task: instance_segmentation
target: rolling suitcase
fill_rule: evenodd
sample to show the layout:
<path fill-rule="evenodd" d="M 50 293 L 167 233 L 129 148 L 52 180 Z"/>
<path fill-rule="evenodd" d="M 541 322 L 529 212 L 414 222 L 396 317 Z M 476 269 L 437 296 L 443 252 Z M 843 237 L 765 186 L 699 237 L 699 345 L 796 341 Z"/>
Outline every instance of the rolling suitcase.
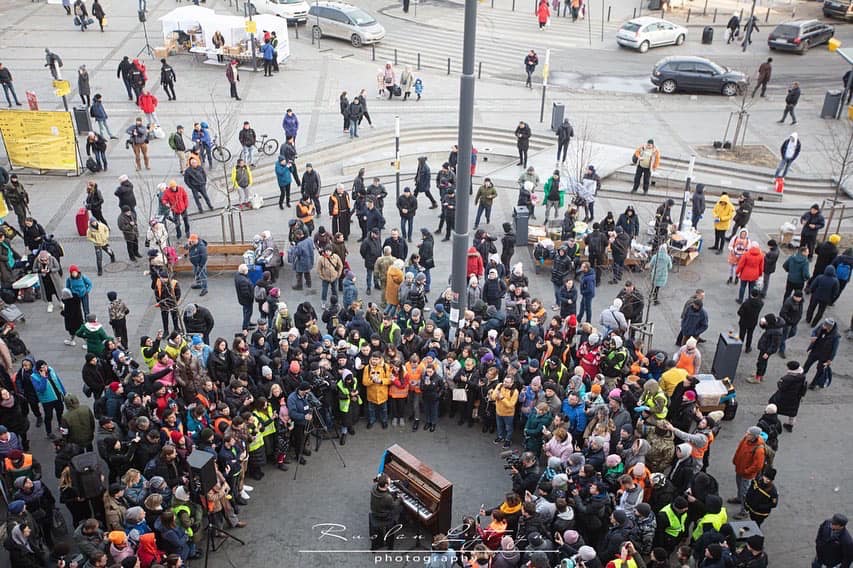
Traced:
<path fill-rule="evenodd" d="M 80 208 L 78 212 L 75 217 L 75 220 L 78 233 L 79 236 L 85 236 L 87 232 L 88 228 L 89 220 L 89 214 L 87 208 Z"/>

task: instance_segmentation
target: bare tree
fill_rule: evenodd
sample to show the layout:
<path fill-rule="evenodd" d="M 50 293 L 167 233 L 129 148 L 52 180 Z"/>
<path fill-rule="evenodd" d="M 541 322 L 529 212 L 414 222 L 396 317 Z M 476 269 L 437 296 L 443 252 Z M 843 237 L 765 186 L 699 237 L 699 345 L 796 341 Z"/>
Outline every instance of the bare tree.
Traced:
<path fill-rule="evenodd" d="M 832 205 L 825 228 L 824 239 L 828 235 L 836 207 L 839 202 L 839 195 L 843 190 L 846 181 L 853 172 L 853 127 L 848 120 L 827 121 L 827 135 L 816 137 L 821 147 L 823 155 L 828 158 L 835 188 Z"/>
<path fill-rule="evenodd" d="M 583 119 L 574 126 L 574 136 L 567 156 L 568 160 L 565 169 L 570 182 L 581 180 L 587 166 L 593 162 L 597 152 L 592 140 L 592 127 L 587 119 Z"/>

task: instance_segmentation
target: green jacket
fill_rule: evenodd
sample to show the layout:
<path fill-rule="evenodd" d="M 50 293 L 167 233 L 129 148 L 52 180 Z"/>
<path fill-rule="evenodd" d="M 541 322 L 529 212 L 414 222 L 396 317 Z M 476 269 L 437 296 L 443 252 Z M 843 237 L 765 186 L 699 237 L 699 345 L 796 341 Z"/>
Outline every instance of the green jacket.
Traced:
<path fill-rule="evenodd" d="M 76 331 L 75 335 L 84 339 L 87 343 L 87 348 L 88 352 L 93 353 L 100 356 L 104 349 L 104 341 L 112 337 L 106 333 L 101 323 L 96 322 L 86 322 Z"/>
<path fill-rule="evenodd" d="M 483 183 L 479 188 L 475 197 L 475 204 L 479 204 L 485 207 L 491 207 L 497 195 L 497 190 L 492 186 L 487 186 Z"/>
<path fill-rule="evenodd" d="M 529 451 L 540 452 L 542 445 L 542 440 L 543 436 L 542 431 L 543 426 L 549 426 L 554 418 L 550 412 L 540 415 L 535 410 L 531 412 L 524 429 L 525 443 L 525 449 Z"/>
<path fill-rule="evenodd" d="M 95 433 L 95 419 L 91 409 L 80 405 L 78 398 L 74 394 L 70 394 L 65 397 L 65 402 L 67 410 L 63 413 L 62 420 L 62 426 L 68 430 L 67 440 L 82 447 L 92 444 Z"/>

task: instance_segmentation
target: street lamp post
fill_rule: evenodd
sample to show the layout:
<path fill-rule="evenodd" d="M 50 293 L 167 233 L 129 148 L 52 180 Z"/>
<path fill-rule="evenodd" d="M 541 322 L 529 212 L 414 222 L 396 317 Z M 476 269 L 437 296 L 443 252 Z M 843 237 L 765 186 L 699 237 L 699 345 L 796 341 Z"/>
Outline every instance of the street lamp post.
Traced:
<path fill-rule="evenodd" d="M 545 61 L 543 69 L 543 81 L 541 98 L 540 115 L 540 123 L 544 122 L 544 113 L 546 93 L 548 81 L 549 74 L 550 60 L 550 47 L 546 51 Z"/>
<path fill-rule="evenodd" d="M 691 184 L 693 175 L 693 171 L 695 163 L 695 156 L 691 156 L 686 179 L 678 225 L 678 231 L 682 230 L 686 212 L 687 203 L 691 196 Z"/>
<path fill-rule="evenodd" d="M 257 73 L 257 61 L 255 43 L 255 34 L 253 30 L 250 34 L 250 40 L 252 60 L 253 71 Z M 254 5 L 247 1 L 244 5 L 245 9 L 249 22 L 253 22 Z"/>
<path fill-rule="evenodd" d="M 396 188 L 396 199 L 399 200 L 401 187 L 400 178 L 400 120 L 399 116 L 395 116 L 395 160 L 394 164 L 395 168 Z"/>
<path fill-rule="evenodd" d="M 458 163 L 468 167 L 471 162 L 474 106 L 475 76 L 476 22 L 477 0 L 465 0 L 462 74 L 460 78 L 460 97 L 458 127 Z M 458 178 L 457 195 L 452 247 L 452 278 L 451 283 L 453 295 L 450 317 L 454 338 L 458 329 L 458 324 L 467 306 L 467 276 L 466 271 L 467 261 L 469 210 L 469 201 L 467 197 L 472 181 L 470 176 L 463 175 Z"/>

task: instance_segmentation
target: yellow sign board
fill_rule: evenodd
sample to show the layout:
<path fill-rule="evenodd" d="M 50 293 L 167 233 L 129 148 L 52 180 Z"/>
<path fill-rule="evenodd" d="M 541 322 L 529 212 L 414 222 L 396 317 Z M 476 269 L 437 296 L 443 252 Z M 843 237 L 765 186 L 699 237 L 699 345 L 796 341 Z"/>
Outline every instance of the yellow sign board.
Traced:
<path fill-rule="evenodd" d="M 36 169 L 77 171 L 78 165 L 75 131 L 70 112 L 60 111 L 26 111 L 0 110 L 0 130 L 9 159 L 13 167 L 27 167 Z"/>
<path fill-rule="evenodd" d="M 69 81 L 65 80 L 54 80 L 53 85 L 56 96 L 61 97 L 70 94 L 71 90 L 71 86 Z"/>
<path fill-rule="evenodd" d="M 252 20 L 246 20 L 245 23 L 245 31 L 248 33 L 253 34 L 257 33 L 257 22 L 256 22 Z"/>

